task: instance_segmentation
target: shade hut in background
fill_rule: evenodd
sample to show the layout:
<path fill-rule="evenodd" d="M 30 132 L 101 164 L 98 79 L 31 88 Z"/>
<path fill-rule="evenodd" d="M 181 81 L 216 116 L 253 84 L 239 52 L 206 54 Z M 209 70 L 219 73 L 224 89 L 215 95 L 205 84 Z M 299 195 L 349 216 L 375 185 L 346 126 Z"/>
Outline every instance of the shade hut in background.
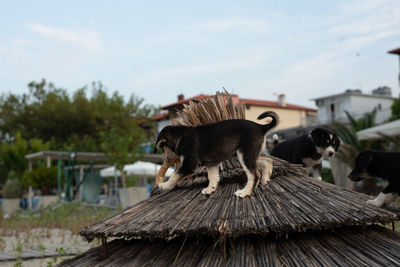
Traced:
<path fill-rule="evenodd" d="M 204 173 L 183 181 L 173 191 L 161 192 L 156 189 L 150 198 L 109 218 L 82 229 L 80 234 L 89 241 L 98 238 L 103 239 L 103 244 L 61 264 L 61 266 L 118 266 L 123 265 L 142 266 L 198 266 L 330 266 L 362 265 L 371 266 L 387 266 L 400 265 L 400 235 L 377 224 L 391 223 L 399 218 L 399 210 L 379 208 L 366 204 L 368 196 L 327 183 L 313 180 L 305 175 L 305 171 L 301 166 L 291 164 L 273 157 L 274 170 L 268 186 L 255 188 L 251 196 L 242 199 L 235 196 L 234 192 L 246 182 L 246 176 L 237 160 L 235 158 L 221 164 L 221 182 L 216 191 L 210 196 L 205 196 L 200 193 L 202 188 L 208 184 Z M 195 125 L 230 118 L 226 113 L 238 117 L 243 116 L 244 108 L 240 106 L 235 106 L 227 95 L 217 94 L 213 99 L 187 105 L 181 116 L 181 123 Z"/>

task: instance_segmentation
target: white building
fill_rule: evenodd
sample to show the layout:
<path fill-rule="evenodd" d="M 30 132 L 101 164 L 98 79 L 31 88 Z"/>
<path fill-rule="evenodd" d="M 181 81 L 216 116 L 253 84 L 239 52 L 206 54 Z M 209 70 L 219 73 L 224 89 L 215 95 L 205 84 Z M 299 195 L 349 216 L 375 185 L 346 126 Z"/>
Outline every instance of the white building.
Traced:
<path fill-rule="evenodd" d="M 393 102 L 396 98 L 391 97 L 390 95 L 372 94 L 364 94 L 359 90 L 348 90 L 343 93 L 314 99 L 318 108 L 317 116 L 320 124 L 328 124 L 335 122 L 347 123 L 348 121 L 345 111 L 347 111 L 356 119 L 361 118 L 365 113 L 370 112 L 375 108 L 377 109 L 376 120 L 377 124 L 381 123 L 386 120 L 391 116 L 391 107 Z"/>

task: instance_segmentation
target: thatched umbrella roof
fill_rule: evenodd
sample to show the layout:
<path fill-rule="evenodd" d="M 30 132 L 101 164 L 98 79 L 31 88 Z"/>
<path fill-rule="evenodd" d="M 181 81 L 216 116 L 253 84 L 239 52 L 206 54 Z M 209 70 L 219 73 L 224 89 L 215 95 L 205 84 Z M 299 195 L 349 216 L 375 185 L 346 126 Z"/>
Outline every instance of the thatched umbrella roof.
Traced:
<path fill-rule="evenodd" d="M 379 226 L 369 226 L 364 234 L 362 227 L 345 227 L 332 231 L 317 231 L 293 234 L 286 238 L 277 239 L 257 236 L 244 236 L 230 242 L 217 244 L 212 239 L 203 237 L 193 238 L 178 238 L 171 241 L 163 241 L 151 242 L 140 240 L 129 240 L 120 239 L 110 242 L 106 248 L 102 247 L 94 248 L 70 260 L 65 261 L 60 266 L 178 266 L 342 266 L 400 266 L 400 234 Z"/>
<path fill-rule="evenodd" d="M 274 167 L 271 181 L 265 187 L 259 186 L 254 189 L 252 195 L 242 199 L 233 194 L 247 179 L 236 158 L 221 164 L 221 181 L 216 191 L 210 196 L 205 196 L 200 193 L 207 183 L 207 179 L 202 172 L 195 177 L 186 179 L 173 190 L 165 192 L 155 190 L 150 198 L 109 218 L 82 229 L 80 233 L 89 241 L 95 238 L 102 238 L 104 245 L 93 249 L 61 265 L 64 266 L 85 266 L 154 265 L 158 266 L 175 265 L 198 265 L 203 266 L 242 265 L 283 266 L 294 265 L 320 266 L 329 265 L 343 266 L 357 264 L 369 266 L 374 265 L 387 266 L 400 264 L 400 235 L 378 226 L 368 226 L 374 223 L 388 223 L 398 219 L 400 212 L 395 209 L 385 209 L 366 204 L 368 196 L 306 177 L 303 167 L 272 158 Z M 188 125 L 196 125 L 218 120 L 239 117 L 243 117 L 244 108 L 233 104 L 229 97 L 219 94 L 213 99 L 187 106 L 183 112 L 180 123 Z M 105 240 L 110 237 L 118 239 L 107 244 Z"/>
<path fill-rule="evenodd" d="M 364 225 L 370 223 L 388 223 L 398 219 L 398 214 L 381 208 L 377 208 L 366 203 L 368 196 L 324 182 L 316 181 L 303 175 L 297 175 L 285 176 L 273 174 L 271 182 L 265 187 L 256 187 L 251 196 L 243 199 L 235 197 L 234 193 L 244 181 L 245 174 L 233 176 L 227 171 L 221 174 L 222 180 L 216 192 L 209 196 L 205 196 L 200 193 L 201 189 L 207 185 L 207 179 L 203 177 L 198 177 L 186 184 L 169 192 L 156 192 L 151 198 L 121 212 L 109 218 L 82 229 L 80 234 L 89 240 L 94 238 L 111 237 L 141 238 L 143 239 L 170 238 L 182 235 L 212 235 L 234 237 L 249 234 L 259 234 L 266 235 L 272 233 L 278 234 L 311 230 L 327 229 L 351 225 Z M 287 164 L 286 170 L 290 169 L 291 165 Z"/>

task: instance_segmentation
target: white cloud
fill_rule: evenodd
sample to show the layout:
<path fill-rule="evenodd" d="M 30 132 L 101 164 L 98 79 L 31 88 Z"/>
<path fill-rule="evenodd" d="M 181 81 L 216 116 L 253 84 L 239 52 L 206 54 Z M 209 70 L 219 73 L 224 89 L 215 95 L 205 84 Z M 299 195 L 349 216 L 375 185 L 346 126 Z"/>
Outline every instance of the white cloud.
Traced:
<path fill-rule="evenodd" d="M 389 11 L 376 14 L 359 19 L 351 22 L 347 22 L 343 24 L 334 27 L 330 30 L 334 33 L 345 35 L 363 34 L 367 34 L 373 32 L 375 32 L 394 27 L 398 27 L 400 23 L 400 12 L 394 11 Z"/>
<path fill-rule="evenodd" d="M 15 45 L 22 46 L 28 46 L 32 44 L 32 42 L 28 40 L 19 38 L 14 38 L 10 40 L 11 43 Z"/>
<path fill-rule="evenodd" d="M 197 65 L 188 66 L 184 67 L 170 68 L 145 74 L 135 80 L 136 85 L 145 84 L 151 82 L 157 81 L 161 81 L 167 79 L 175 78 L 194 74 L 212 73 L 228 71 L 235 71 L 246 70 L 254 68 L 262 64 L 267 60 L 268 56 L 262 56 L 258 55 L 234 60 L 222 60 L 211 64 Z"/>
<path fill-rule="evenodd" d="M 352 2 L 346 5 L 349 12 L 354 18 L 353 20 L 342 23 L 332 28 L 330 32 L 345 35 L 367 34 L 392 28 L 398 28 L 400 25 L 400 11 L 398 7 L 398 0 L 395 1 L 370 1 Z"/>
<path fill-rule="evenodd" d="M 346 2 L 342 7 L 343 11 L 358 12 L 367 12 L 375 10 L 377 8 L 381 7 L 390 3 L 390 0 L 357 0 L 359 1 Z"/>
<path fill-rule="evenodd" d="M 269 32 L 271 28 L 270 24 L 266 21 L 257 19 L 239 18 L 231 18 L 227 19 L 224 19 L 212 21 L 200 24 L 196 24 L 189 27 L 197 30 L 214 31 L 240 30 L 251 31 L 261 33 Z"/>
<path fill-rule="evenodd" d="M 396 30 L 392 30 L 382 31 L 366 35 L 361 36 L 357 36 L 346 39 L 343 43 L 345 47 L 343 52 L 345 52 L 351 50 L 356 50 L 362 47 L 368 46 L 370 44 L 390 36 L 399 35 L 400 33 L 400 29 Z"/>
<path fill-rule="evenodd" d="M 349 13 L 352 19 L 344 22 L 343 20 L 335 26 L 328 29 L 327 32 L 334 36 L 338 36 L 341 41 L 340 46 L 334 47 L 334 49 L 340 50 L 344 54 L 350 51 L 355 51 L 361 48 L 370 46 L 374 43 L 383 39 L 400 35 L 400 10 L 398 7 L 398 2 L 389 0 L 385 1 L 359 1 L 347 3 L 344 7 Z"/>
<path fill-rule="evenodd" d="M 27 26 L 30 30 L 40 35 L 45 37 L 62 43 L 71 44 L 79 47 L 87 51 L 94 52 L 98 52 L 103 50 L 105 46 L 100 39 L 99 34 L 92 30 L 74 30 L 62 28 L 57 28 L 45 26 L 44 25 L 28 23 Z"/>

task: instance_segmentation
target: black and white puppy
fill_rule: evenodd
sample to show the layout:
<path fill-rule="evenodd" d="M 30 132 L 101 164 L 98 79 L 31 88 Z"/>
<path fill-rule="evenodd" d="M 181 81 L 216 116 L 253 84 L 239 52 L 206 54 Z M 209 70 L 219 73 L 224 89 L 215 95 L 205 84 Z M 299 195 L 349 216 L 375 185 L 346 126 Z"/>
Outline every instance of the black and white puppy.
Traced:
<path fill-rule="evenodd" d="M 272 150 L 271 155 L 285 160 L 291 163 L 300 164 L 307 168 L 312 168 L 313 172 L 313 177 L 316 179 L 321 180 L 321 173 L 323 157 L 333 157 L 337 151 L 340 145 L 340 141 L 335 132 L 329 129 L 323 128 L 317 128 L 312 130 L 310 134 L 306 134 L 281 142 L 276 144 Z"/>
<path fill-rule="evenodd" d="M 366 201 L 368 203 L 380 207 L 385 204 L 389 204 L 396 200 L 400 192 L 400 153 L 394 152 L 378 152 L 367 150 L 359 154 L 355 160 L 355 164 L 354 168 L 348 176 L 351 181 L 360 181 L 367 178 L 378 177 L 383 179 L 389 183 L 375 199 Z"/>
<path fill-rule="evenodd" d="M 247 182 L 244 188 L 235 192 L 235 196 L 244 197 L 250 195 L 254 186 L 257 166 L 262 170 L 261 182 L 265 184 L 270 180 L 270 176 L 272 172 L 272 161 L 263 160 L 259 159 L 259 155 L 265 150 L 266 136 L 267 132 L 278 124 L 278 115 L 270 110 L 259 115 L 258 119 L 270 118 L 270 123 L 263 125 L 247 120 L 239 119 L 227 120 L 205 125 L 193 127 L 187 126 L 168 126 L 162 129 L 157 139 L 156 143 L 155 152 L 159 147 L 164 150 L 166 146 L 180 157 L 181 165 L 171 176 L 168 181 L 159 184 L 160 190 L 168 190 L 173 189 L 179 179 L 197 172 L 201 166 L 206 166 L 209 183 L 208 186 L 202 190 L 202 194 L 212 194 L 216 189 L 219 182 L 219 164 L 224 161 L 229 159 L 236 154 L 240 163 L 247 175 Z"/>

